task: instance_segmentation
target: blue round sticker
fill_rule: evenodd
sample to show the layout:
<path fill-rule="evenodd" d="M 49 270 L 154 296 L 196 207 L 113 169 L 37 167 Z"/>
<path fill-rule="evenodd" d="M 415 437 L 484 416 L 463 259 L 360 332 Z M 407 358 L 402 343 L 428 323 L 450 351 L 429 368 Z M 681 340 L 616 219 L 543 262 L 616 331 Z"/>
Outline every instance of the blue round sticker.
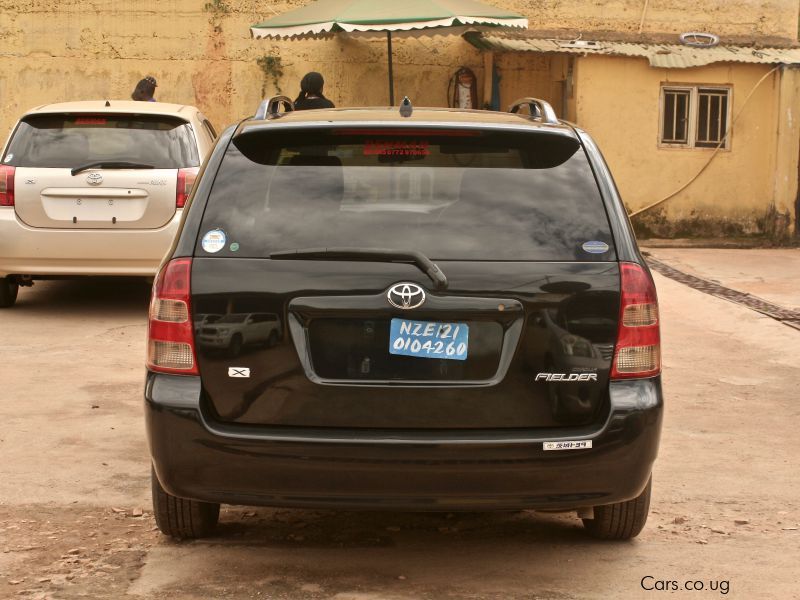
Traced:
<path fill-rule="evenodd" d="M 609 245 L 601 241 L 586 241 L 582 246 L 582 248 L 585 252 L 595 254 L 601 254 L 607 252 L 609 249 Z"/>
<path fill-rule="evenodd" d="M 225 247 L 227 240 L 225 232 L 220 229 L 215 229 L 208 232 L 202 237 L 201 246 L 203 250 L 209 253 L 217 253 Z"/>

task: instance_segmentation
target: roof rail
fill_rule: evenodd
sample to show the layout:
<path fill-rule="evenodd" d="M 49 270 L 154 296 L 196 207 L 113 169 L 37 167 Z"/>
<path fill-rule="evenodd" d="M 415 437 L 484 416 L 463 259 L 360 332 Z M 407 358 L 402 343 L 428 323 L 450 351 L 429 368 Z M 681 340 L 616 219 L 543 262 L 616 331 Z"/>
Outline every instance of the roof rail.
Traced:
<path fill-rule="evenodd" d="M 280 118 L 285 112 L 291 112 L 295 110 L 292 100 L 288 96 L 279 95 L 268 99 L 263 100 L 259 106 L 253 118 L 253 119 L 258 120 Z M 283 113 L 280 112 L 281 104 L 284 109 Z"/>
<path fill-rule="evenodd" d="M 523 106 L 529 106 L 530 118 L 537 119 L 548 124 L 558 124 L 559 121 L 553 108 L 548 102 L 540 99 L 530 97 L 526 97 L 516 101 L 509 107 L 508 112 L 517 114 Z"/>

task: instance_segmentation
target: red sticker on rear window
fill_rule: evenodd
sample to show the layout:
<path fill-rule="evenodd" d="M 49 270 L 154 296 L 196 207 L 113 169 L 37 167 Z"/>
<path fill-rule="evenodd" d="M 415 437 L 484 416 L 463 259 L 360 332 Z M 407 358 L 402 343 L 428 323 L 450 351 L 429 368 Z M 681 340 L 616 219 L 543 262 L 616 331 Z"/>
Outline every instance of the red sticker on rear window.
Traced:
<path fill-rule="evenodd" d="M 75 125 L 103 125 L 107 124 L 107 119 L 103 117 L 80 117 L 75 120 Z"/>
<path fill-rule="evenodd" d="M 383 156 L 426 156 L 430 155 L 429 142 L 425 140 L 416 141 L 402 140 L 367 140 L 364 145 L 364 156 L 370 156 L 374 155 Z"/>

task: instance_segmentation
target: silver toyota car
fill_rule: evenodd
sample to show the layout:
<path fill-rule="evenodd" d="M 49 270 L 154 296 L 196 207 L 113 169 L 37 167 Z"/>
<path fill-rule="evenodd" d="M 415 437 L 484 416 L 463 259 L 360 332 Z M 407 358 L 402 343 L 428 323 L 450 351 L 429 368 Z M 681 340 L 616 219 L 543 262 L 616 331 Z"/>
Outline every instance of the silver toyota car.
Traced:
<path fill-rule="evenodd" d="M 13 306 L 20 286 L 31 285 L 35 279 L 95 275 L 153 276 L 175 235 L 184 205 L 205 156 L 211 151 L 216 135 L 210 123 L 195 107 L 168 103 L 103 100 L 45 105 L 29 111 L 19 120 L 0 156 L 0 308 Z"/>

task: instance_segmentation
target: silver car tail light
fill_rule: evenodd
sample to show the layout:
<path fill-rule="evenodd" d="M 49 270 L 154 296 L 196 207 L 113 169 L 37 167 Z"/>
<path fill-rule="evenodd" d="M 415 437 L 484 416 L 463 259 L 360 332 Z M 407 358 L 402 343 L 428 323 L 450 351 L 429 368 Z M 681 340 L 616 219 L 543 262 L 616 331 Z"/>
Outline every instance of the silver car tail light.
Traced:
<path fill-rule="evenodd" d="M 0 206 L 14 206 L 15 200 L 14 187 L 15 167 L 6 165 L 0 165 Z"/>

